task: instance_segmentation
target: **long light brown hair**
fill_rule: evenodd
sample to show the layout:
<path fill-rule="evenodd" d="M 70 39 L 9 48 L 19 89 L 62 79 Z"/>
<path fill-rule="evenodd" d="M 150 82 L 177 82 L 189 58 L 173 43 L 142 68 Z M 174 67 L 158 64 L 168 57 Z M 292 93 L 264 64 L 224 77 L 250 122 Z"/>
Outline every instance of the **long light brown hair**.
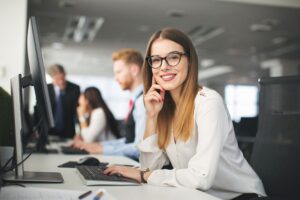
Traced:
<path fill-rule="evenodd" d="M 169 91 L 166 91 L 164 101 L 163 107 L 158 116 L 157 122 L 158 144 L 159 148 L 165 149 L 170 142 L 171 138 L 171 130 L 178 135 L 177 139 L 184 141 L 186 141 L 191 137 L 194 126 L 194 103 L 195 97 L 199 89 L 198 80 L 198 59 L 196 51 L 191 41 L 186 34 L 176 29 L 172 28 L 165 28 L 159 31 L 158 31 L 152 35 L 148 43 L 145 57 L 151 56 L 151 52 L 152 44 L 158 39 L 166 39 L 174 42 L 182 46 L 185 52 L 188 56 L 189 61 L 188 68 L 187 79 L 183 82 L 179 102 L 177 107 Z M 152 84 L 152 76 L 153 76 L 151 67 L 145 60 L 143 67 L 143 73 L 144 91 L 147 92 L 150 88 Z M 175 110 L 177 110 L 176 117 L 176 124 L 173 124 L 175 114 Z"/>

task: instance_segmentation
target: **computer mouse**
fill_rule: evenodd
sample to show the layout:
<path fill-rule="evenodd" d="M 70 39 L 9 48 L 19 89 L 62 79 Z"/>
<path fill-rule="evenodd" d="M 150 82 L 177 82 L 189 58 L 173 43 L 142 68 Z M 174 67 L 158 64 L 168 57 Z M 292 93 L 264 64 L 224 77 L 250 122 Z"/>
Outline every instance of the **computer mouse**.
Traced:
<path fill-rule="evenodd" d="M 80 159 L 79 159 L 78 163 L 77 161 L 78 165 L 85 165 L 92 166 L 96 166 L 100 165 L 100 162 L 97 158 L 93 157 L 84 157 Z"/>

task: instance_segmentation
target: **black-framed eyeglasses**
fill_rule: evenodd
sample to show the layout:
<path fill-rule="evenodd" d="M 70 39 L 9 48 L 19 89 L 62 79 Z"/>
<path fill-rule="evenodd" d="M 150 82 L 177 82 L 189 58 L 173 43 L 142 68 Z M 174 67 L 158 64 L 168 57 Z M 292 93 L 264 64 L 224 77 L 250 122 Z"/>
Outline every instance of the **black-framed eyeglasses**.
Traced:
<path fill-rule="evenodd" d="M 181 52 L 173 51 L 175 52 L 171 52 L 164 57 L 161 57 L 157 55 L 152 56 L 148 56 L 146 59 L 148 63 L 152 68 L 156 69 L 161 67 L 163 59 L 167 64 L 168 65 L 174 67 L 178 65 L 180 62 L 183 55 L 187 56 L 188 54 Z"/>

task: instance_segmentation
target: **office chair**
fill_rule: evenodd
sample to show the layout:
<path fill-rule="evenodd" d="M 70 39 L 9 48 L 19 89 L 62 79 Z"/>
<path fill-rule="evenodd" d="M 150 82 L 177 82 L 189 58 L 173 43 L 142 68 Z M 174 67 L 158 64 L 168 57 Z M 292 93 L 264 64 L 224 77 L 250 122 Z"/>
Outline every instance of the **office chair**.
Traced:
<path fill-rule="evenodd" d="M 259 120 L 258 130 L 250 162 L 256 172 L 263 182 L 268 198 L 257 198 L 260 199 L 285 200 L 300 199 L 300 120 L 300 76 L 291 76 L 289 77 L 263 78 L 259 80 L 260 85 Z"/>
<path fill-rule="evenodd" d="M 239 123 L 236 123 L 234 124 L 235 132 L 239 147 L 243 153 L 247 161 L 249 161 L 251 156 L 252 151 L 257 131 L 258 121 L 258 116 L 254 117 L 242 117 Z"/>

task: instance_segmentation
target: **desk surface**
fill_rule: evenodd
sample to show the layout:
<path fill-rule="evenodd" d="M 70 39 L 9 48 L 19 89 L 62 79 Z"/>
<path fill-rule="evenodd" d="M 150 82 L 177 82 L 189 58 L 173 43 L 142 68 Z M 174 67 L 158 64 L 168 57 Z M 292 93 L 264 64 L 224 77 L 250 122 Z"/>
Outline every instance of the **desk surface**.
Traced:
<path fill-rule="evenodd" d="M 218 199 L 201 191 L 183 188 L 165 187 L 161 187 L 144 184 L 141 186 L 85 186 L 82 181 L 73 168 L 58 168 L 57 166 L 68 161 L 76 161 L 87 155 L 68 155 L 54 154 L 50 155 L 40 154 L 33 154 L 24 164 L 25 171 L 57 172 L 61 172 L 64 179 L 64 183 L 60 184 L 26 184 L 26 185 L 34 187 L 50 188 L 65 189 L 85 191 L 90 190 L 96 190 L 99 188 L 104 188 L 112 195 L 117 199 L 128 200 L 154 200 L 158 199 L 169 200 L 183 200 L 181 199 L 196 200 L 218 200 Z M 126 164 L 137 165 L 138 163 L 130 159 L 125 157 L 114 156 L 92 155 L 96 157 L 101 161 L 108 162 L 111 164 Z"/>

